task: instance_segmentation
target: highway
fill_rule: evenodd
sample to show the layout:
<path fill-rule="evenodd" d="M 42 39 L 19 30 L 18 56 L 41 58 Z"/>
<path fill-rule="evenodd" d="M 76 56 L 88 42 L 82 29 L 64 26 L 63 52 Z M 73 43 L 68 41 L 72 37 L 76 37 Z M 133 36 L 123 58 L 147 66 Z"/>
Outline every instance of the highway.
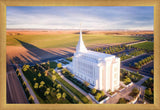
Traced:
<path fill-rule="evenodd" d="M 13 67 L 14 66 L 11 66 L 7 64 L 7 69 L 10 71 L 7 71 L 7 76 L 6 74 L 7 80 L 6 78 L 7 82 L 7 88 L 6 86 L 7 91 L 6 89 L 7 95 L 7 103 L 28 103 L 28 101 L 24 91 L 20 82 Z"/>

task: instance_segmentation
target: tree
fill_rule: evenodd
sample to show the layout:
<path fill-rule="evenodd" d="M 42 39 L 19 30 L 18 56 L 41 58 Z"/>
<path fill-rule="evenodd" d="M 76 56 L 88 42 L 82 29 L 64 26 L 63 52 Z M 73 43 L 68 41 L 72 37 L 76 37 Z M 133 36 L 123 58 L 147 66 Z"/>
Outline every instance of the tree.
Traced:
<path fill-rule="evenodd" d="M 58 68 L 61 68 L 62 66 L 61 62 L 60 64 L 59 62 L 57 65 Z"/>
<path fill-rule="evenodd" d="M 50 91 L 50 88 L 48 88 L 45 90 Z"/>
<path fill-rule="evenodd" d="M 103 91 L 101 91 L 101 95 L 104 96 L 105 94 L 105 92 Z"/>
<path fill-rule="evenodd" d="M 21 76 L 21 74 L 22 73 L 18 72 L 18 76 Z"/>
<path fill-rule="evenodd" d="M 48 70 L 44 70 L 46 71 L 44 72 L 46 77 L 48 74 Z"/>
<path fill-rule="evenodd" d="M 137 68 L 138 67 L 138 63 L 134 63 L 135 67 Z"/>
<path fill-rule="evenodd" d="M 46 90 L 44 93 L 44 97 L 45 96 L 49 95 L 50 92 Z"/>
<path fill-rule="evenodd" d="M 41 81 L 40 84 L 43 85 L 46 83 L 43 81 Z"/>
<path fill-rule="evenodd" d="M 35 81 L 36 81 L 36 78 L 32 79 Z"/>
<path fill-rule="evenodd" d="M 52 75 L 52 77 L 53 83 L 56 79 L 56 75 Z"/>
<path fill-rule="evenodd" d="M 127 100 L 124 98 L 120 98 L 118 102 L 119 104 L 123 104 L 127 103 Z"/>
<path fill-rule="evenodd" d="M 39 85 L 39 88 L 42 88 L 43 86 L 44 85 Z"/>
<path fill-rule="evenodd" d="M 56 72 L 53 68 L 52 74 L 55 74 Z"/>
<path fill-rule="evenodd" d="M 29 88 L 27 86 L 25 90 L 27 92 L 28 91 L 29 93 Z"/>
<path fill-rule="evenodd" d="M 25 65 L 22 67 L 23 71 L 27 71 L 28 70 L 30 66 L 29 65 Z"/>
<path fill-rule="evenodd" d="M 34 98 L 31 94 L 30 97 L 27 99 L 32 102 L 34 101 Z"/>
<path fill-rule="evenodd" d="M 57 96 L 58 101 L 61 97 L 61 93 L 57 93 L 56 98 Z"/>
<path fill-rule="evenodd" d="M 134 75 L 131 75 L 131 79 L 134 79 Z"/>
<path fill-rule="evenodd" d="M 126 78 L 125 80 L 124 78 L 124 83 L 127 84 L 131 82 L 131 79 L 130 78 Z"/>
<path fill-rule="evenodd" d="M 53 93 L 56 89 L 54 88 L 52 88 Z"/>
<path fill-rule="evenodd" d="M 36 84 L 35 82 L 34 87 L 36 90 L 39 86 L 39 84 L 37 83 Z"/>
<path fill-rule="evenodd" d="M 99 94 L 98 92 L 95 97 L 98 102 L 101 96 L 100 92 Z"/>
<path fill-rule="evenodd" d="M 96 92 L 96 89 L 94 87 L 91 92 L 93 94 L 97 93 Z"/>
<path fill-rule="evenodd" d="M 19 69 L 17 67 L 16 71 L 17 75 L 19 73 Z"/>
<path fill-rule="evenodd" d="M 57 89 L 61 88 L 61 85 L 59 84 L 58 83 L 56 88 L 59 88 Z"/>
<path fill-rule="evenodd" d="M 137 88 L 133 88 L 132 91 L 132 92 L 137 94 L 138 92 L 139 94 L 139 90 Z"/>
<path fill-rule="evenodd" d="M 38 77 L 41 77 L 41 73 L 38 73 Z"/>
<path fill-rule="evenodd" d="M 63 92 L 62 96 L 65 100 L 66 96 L 66 93 Z"/>

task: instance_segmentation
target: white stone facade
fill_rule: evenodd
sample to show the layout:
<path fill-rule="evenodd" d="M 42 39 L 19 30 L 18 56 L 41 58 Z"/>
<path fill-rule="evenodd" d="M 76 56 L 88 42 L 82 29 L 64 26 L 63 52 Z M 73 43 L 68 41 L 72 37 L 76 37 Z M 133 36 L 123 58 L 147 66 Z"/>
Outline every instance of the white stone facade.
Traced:
<path fill-rule="evenodd" d="M 119 88 L 120 82 L 120 58 L 115 57 L 115 55 L 106 54 L 92 51 L 88 50 L 87 49 L 84 44 L 82 38 L 82 33 L 80 29 L 80 34 L 79 41 L 76 48 L 76 52 L 74 54 L 73 61 L 68 67 L 69 70 L 76 76 L 82 80 L 86 81 L 91 84 L 94 88 L 101 90 L 103 90 L 107 92 L 110 88 L 111 91 L 113 91 Z"/>

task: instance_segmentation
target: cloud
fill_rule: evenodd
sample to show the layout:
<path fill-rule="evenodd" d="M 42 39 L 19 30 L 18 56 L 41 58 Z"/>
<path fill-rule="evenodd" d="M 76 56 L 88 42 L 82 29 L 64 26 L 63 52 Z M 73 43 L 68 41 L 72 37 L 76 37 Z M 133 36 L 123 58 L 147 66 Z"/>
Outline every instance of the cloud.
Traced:
<path fill-rule="evenodd" d="M 37 7 L 7 7 L 7 28 L 19 28 L 23 29 L 27 28 L 28 29 L 79 29 L 79 26 L 81 22 L 82 24 L 83 29 L 96 29 L 100 30 L 117 29 L 127 29 L 134 30 L 132 29 L 145 30 L 153 30 L 153 8 L 150 7 L 146 9 L 138 7 L 86 7 Z M 149 13 L 146 12 L 148 11 Z"/>

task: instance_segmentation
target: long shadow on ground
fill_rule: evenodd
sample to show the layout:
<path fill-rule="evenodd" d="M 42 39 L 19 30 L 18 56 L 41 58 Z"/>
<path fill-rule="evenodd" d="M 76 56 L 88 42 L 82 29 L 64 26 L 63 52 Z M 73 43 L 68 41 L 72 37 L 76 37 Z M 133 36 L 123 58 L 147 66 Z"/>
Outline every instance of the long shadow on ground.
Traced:
<path fill-rule="evenodd" d="M 27 53 L 34 57 L 35 58 L 39 60 L 37 61 L 36 59 L 36 61 L 32 58 L 28 56 L 20 55 L 21 57 L 25 59 L 28 63 L 29 64 L 33 64 L 47 61 L 54 60 L 58 58 L 67 57 L 72 56 L 73 54 L 72 52 L 64 51 L 66 50 L 61 50 L 58 52 L 51 51 L 51 53 L 42 49 L 39 48 L 31 44 L 25 42 L 18 39 L 15 39 L 19 42 L 20 42 L 23 47 L 29 51 Z M 13 60 L 14 60 L 18 63 L 24 65 L 22 64 L 26 62 L 22 62 L 20 58 L 14 57 Z M 65 53 L 64 55 L 60 54 L 62 53 L 60 52 Z"/>
<path fill-rule="evenodd" d="M 49 56 L 54 55 L 48 52 L 33 45 L 25 42 L 18 39 L 15 39 L 20 42 L 23 47 L 32 52 L 35 56 L 39 58 L 40 61 L 42 58 L 41 54 L 42 55 L 48 55 L 46 56 L 51 55 Z"/>

